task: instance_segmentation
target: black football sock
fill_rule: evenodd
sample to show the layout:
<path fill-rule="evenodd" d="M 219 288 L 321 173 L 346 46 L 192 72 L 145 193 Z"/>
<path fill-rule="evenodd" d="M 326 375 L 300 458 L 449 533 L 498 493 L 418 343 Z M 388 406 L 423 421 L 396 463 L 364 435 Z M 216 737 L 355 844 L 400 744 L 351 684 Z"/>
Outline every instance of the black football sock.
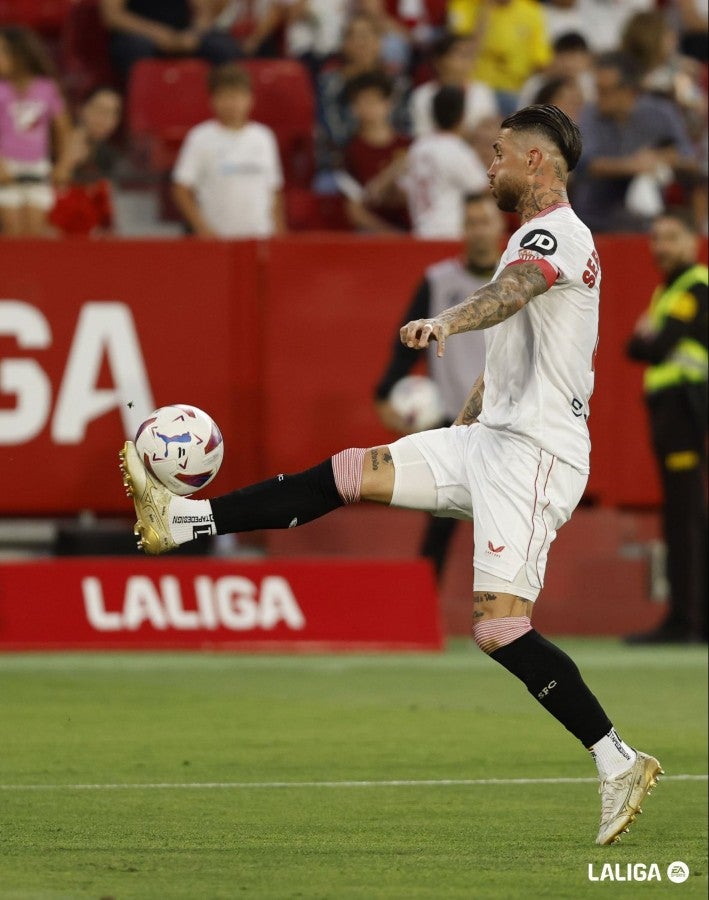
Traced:
<path fill-rule="evenodd" d="M 531 694 L 568 730 L 583 743 L 584 747 L 589 748 L 610 731 L 612 724 L 596 698 L 585 684 L 576 665 L 567 654 L 533 629 L 516 640 L 489 655 L 523 682 Z"/>
<path fill-rule="evenodd" d="M 307 523 L 343 505 L 343 501 L 336 487 L 331 458 L 314 467 L 294 475 L 281 474 L 272 478 L 210 500 L 217 534 L 267 529 L 284 529 Z"/>

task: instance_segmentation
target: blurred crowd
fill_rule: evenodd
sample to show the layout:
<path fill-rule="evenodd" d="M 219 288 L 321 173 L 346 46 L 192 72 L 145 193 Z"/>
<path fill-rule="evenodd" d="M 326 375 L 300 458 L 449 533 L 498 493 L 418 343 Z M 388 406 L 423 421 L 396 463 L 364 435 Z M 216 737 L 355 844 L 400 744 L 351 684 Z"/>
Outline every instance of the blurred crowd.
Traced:
<path fill-rule="evenodd" d="M 570 185 L 572 203 L 594 232 L 644 231 L 665 206 L 684 206 L 702 233 L 707 231 L 707 4 L 701 0 L 54 0 L 57 14 L 32 19 L 32 4 L 7 0 L 0 11 L 0 230 L 3 236 L 102 235 L 116 229 L 115 200 L 127 185 L 159 196 L 158 217 L 195 236 L 252 237 L 310 228 L 337 228 L 372 234 L 412 233 L 425 238 L 460 238 L 463 233 L 466 197 L 485 191 L 491 143 L 503 117 L 530 103 L 554 103 L 580 124 L 585 150 Z M 308 110 L 297 152 L 307 157 L 305 166 L 293 163 L 294 141 L 285 139 L 282 125 L 299 108 Z M 190 63 L 205 97 L 196 104 L 180 80 Z M 144 139 L 151 129 L 163 152 L 145 152 Z M 152 116 L 139 114 L 147 95 Z M 177 120 L 166 117 L 169 106 L 178 110 Z"/>

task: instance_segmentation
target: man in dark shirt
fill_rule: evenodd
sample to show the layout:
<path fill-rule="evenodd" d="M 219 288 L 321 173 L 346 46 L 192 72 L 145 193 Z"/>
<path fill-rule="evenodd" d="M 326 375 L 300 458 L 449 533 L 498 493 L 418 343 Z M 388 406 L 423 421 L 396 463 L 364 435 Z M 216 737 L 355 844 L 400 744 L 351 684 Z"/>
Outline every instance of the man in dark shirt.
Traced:
<path fill-rule="evenodd" d="M 645 389 L 654 451 L 658 461 L 664 495 L 663 526 L 667 550 L 667 570 L 670 589 L 670 610 L 665 620 L 656 631 L 627 638 L 631 643 L 707 641 L 707 513 L 705 480 L 707 403 L 707 343 L 708 271 L 706 266 L 698 263 L 699 240 L 692 223 L 682 212 L 667 212 L 658 217 L 652 225 L 650 239 L 653 256 L 666 278 L 654 293 L 649 310 L 639 320 L 626 350 L 632 359 L 649 364 L 645 374 Z"/>
<path fill-rule="evenodd" d="M 238 45 L 228 33 L 214 30 L 214 5 L 207 0 L 100 0 L 102 16 L 106 26 L 111 32 L 110 49 L 112 61 L 123 77 L 127 77 L 133 65 L 141 59 L 157 56 L 199 56 L 214 64 L 223 63 L 243 56 Z"/>
<path fill-rule="evenodd" d="M 660 201 L 662 188 L 677 178 L 692 177 L 699 170 L 692 145 L 679 112 L 671 101 L 640 93 L 640 73 L 634 60 L 625 54 L 613 52 L 602 55 L 596 62 L 595 74 L 597 101 L 584 107 L 579 123 L 584 141 L 584 152 L 574 175 L 572 193 L 575 209 L 593 232 L 646 231 L 658 208 L 649 213 L 630 201 L 629 190 L 637 177 L 647 176 L 647 187 L 656 192 L 656 199 Z"/>

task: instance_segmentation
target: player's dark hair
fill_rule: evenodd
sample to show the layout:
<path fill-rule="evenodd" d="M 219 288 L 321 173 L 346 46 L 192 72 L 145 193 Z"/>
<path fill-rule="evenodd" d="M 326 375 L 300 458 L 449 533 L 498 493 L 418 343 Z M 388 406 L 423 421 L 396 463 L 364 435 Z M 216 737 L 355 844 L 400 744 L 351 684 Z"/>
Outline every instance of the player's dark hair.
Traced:
<path fill-rule="evenodd" d="M 541 105 L 537 104 L 523 108 L 501 122 L 501 129 L 509 129 L 513 131 L 535 131 L 545 136 L 558 148 L 565 160 L 569 171 L 573 170 L 577 164 L 582 151 L 582 141 L 580 129 L 564 112 L 554 105 Z"/>
<path fill-rule="evenodd" d="M 631 88 L 635 90 L 639 89 L 642 75 L 640 67 L 637 61 L 630 54 L 620 51 L 611 51 L 600 54 L 596 59 L 595 64 L 596 69 L 610 69 L 615 70 L 618 74 L 621 86 Z"/>
<path fill-rule="evenodd" d="M 455 129 L 463 119 L 465 104 L 465 90 L 461 87 L 448 85 L 440 88 L 434 96 L 432 105 L 433 119 L 440 130 L 449 131 Z"/>
<path fill-rule="evenodd" d="M 236 88 L 246 91 L 251 91 L 251 79 L 247 71 L 234 63 L 226 63 L 221 65 L 213 67 L 208 74 L 208 89 L 210 94 L 214 94 L 221 89 Z"/>
<path fill-rule="evenodd" d="M 431 52 L 431 56 L 434 61 L 446 56 L 457 44 L 471 40 L 470 36 L 450 33 L 445 33 L 434 42 Z"/>
<path fill-rule="evenodd" d="M 589 46 L 586 40 L 579 32 L 565 32 L 558 36 L 553 43 L 553 50 L 555 54 L 571 52 L 579 52 L 581 51 L 590 52 Z"/>
<path fill-rule="evenodd" d="M 348 81 L 345 90 L 345 97 L 348 103 L 353 103 L 360 93 L 370 90 L 377 91 L 384 99 L 391 99 L 393 92 L 393 84 L 390 78 L 384 72 L 375 71 L 364 73 L 356 76 Z"/>
<path fill-rule="evenodd" d="M 5 41 L 14 64 L 22 74 L 37 77 L 43 77 L 56 78 L 56 72 L 48 52 L 39 36 L 33 31 L 25 26 L 15 25 L 10 25 L 0 30 L 0 35 Z"/>

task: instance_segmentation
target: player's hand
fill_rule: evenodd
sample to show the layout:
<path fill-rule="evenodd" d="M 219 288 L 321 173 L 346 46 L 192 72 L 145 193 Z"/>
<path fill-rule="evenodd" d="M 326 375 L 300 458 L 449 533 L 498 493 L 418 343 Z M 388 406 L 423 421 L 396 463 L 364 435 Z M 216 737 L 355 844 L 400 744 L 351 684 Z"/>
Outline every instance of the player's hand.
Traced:
<path fill-rule="evenodd" d="M 400 329 L 400 341 L 408 347 L 415 349 L 425 349 L 431 340 L 435 340 L 438 344 L 436 357 L 444 357 L 446 339 L 450 332 L 449 326 L 437 317 L 432 319 L 421 319 L 410 322 Z"/>

